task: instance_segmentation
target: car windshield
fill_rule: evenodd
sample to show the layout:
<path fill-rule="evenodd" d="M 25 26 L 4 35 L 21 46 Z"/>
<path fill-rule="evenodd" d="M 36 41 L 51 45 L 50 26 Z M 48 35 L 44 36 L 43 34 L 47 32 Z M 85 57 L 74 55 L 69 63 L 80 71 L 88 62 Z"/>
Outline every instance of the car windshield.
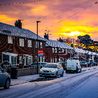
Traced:
<path fill-rule="evenodd" d="M 57 65 L 55 64 L 48 64 L 43 67 L 50 68 L 57 68 Z"/>
<path fill-rule="evenodd" d="M 88 63 L 85 61 L 80 61 L 80 63 Z"/>

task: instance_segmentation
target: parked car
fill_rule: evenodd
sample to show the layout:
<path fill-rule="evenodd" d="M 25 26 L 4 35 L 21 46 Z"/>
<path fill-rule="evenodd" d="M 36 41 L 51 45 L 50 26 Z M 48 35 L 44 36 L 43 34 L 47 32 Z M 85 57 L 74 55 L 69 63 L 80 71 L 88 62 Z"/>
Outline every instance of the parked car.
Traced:
<path fill-rule="evenodd" d="M 62 62 L 57 62 L 61 64 L 64 70 L 66 70 L 66 63 L 68 62 L 64 61 Z"/>
<path fill-rule="evenodd" d="M 90 67 L 91 66 L 97 66 L 97 63 L 91 60 L 88 62 L 88 66 Z"/>
<path fill-rule="evenodd" d="M 45 67 L 44 66 L 48 63 L 46 62 L 37 62 L 39 63 L 36 62 L 34 63 L 33 63 L 29 66 L 32 67 L 36 67 L 38 63 L 39 68 Z"/>
<path fill-rule="evenodd" d="M 81 72 L 81 70 L 80 61 L 75 59 L 68 59 L 67 62 L 66 69 L 66 73 L 71 72 L 78 72 L 76 73 Z"/>
<path fill-rule="evenodd" d="M 0 66 L 0 87 L 5 87 L 3 88 L 8 89 L 10 87 L 11 79 L 10 75 Z"/>
<path fill-rule="evenodd" d="M 83 60 L 84 61 L 80 61 L 81 68 L 82 67 L 88 67 L 88 62 Z"/>
<path fill-rule="evenodd" d="M 47 63 L 45 66 L 40 69 L 39 76 L 42 77 L 50 77 L 48 76 L 53 77 L 59 77 L 64 75 L 64 70 L 61 64 L 59 63 Z"/>

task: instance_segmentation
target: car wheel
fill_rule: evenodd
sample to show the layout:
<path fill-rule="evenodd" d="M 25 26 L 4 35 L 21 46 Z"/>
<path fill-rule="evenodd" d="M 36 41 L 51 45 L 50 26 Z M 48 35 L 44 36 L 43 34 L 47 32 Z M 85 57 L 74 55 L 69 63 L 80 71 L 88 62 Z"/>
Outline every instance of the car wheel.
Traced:
<path fill-rule="evenodd" d="M 76 67 L 76 73 L 79 73 L 79 69 L 80 68 Z"/>
<path fill-rule="evenodd" d="M 69 73 L 68 69 L 67 71 L 66 69 L 66 73 Z"/>
<path fill-rule="evenodd" d="M 60 76 L 57 71 L 56 73 L 56 78 L 59 78 Z"/>
<path fill-rule="evenodd" d="M 83 70 L 80 68 L 79 72 L 81 72 Z"/>
<path fill-rule="evenodd" d="M 10 79 L 7 79 L 5 83 L 5 84 L 4 88 L 7 89 L 10 87 Z"/>
<path fill-rule="evenodd" d="M 65 76 L 64 75 L 64 72 L 62 72 L 61 77 Z"/>

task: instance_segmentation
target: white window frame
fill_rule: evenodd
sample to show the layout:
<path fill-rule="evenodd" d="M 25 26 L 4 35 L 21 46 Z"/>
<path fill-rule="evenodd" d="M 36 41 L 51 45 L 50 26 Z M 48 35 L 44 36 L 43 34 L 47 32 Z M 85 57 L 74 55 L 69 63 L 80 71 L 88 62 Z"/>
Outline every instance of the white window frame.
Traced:
<path fill-rule="evenodd" d="M 24 54 L 23 56 L 24 62 L 23 61 L 24 65 L 24 66 L 28 66 L 28 65 L 32 64 L 32 58 L 34 58 L 30 55 Z M 29 63 L 29 61 L 30 61 L 30 62 Z"/>
<path fill-rule="evenodd" d="M 24 47 L 24 39 L 23 38 L 19 38 L 19 46 Z"/>
<path fill-rule="evenodd" d="M 44 43 L 40 42 L 40 48 L 43 48 L 43 44 Z"/>
<path fill-rule="evenodd" d="M 2 58 L 3 58 L 3 54 L 6 55 L 10 56 L 9 57 L 9 63 L 13 65 L 13 66 L 17 65 L 17 56 L 19 55 L 12 53 L 6 52 L 2 52 Z M 10 58 L 15 57 L 16 57 L 16 64 L 12 64 L 12 59 Z M 3 63 L 3 59 L 2 60 Z"/>
<path fill-rule="evenodd" d="M 55 49 L 53 48 L 52 47 L 52 52 L 55 53 Z"/>
<path fill-rule="evenodd" d="M 8 42 L 9 44 L 13 44 L 13 40 L 12 36 L 8 36 Z"/>
<path fill-rule="evenodd" d="M 35 47 L 38 48 L 39 48 L 39 41 L 36 41 L 35 43 Z"/>
<path fill-rule="evenodd" d="M 55 53 L 59 52 L 58 51 L 57 48 L 53 48 L 55 49 Z"/>
<path fill-rule="evenodd" d="M 64 47 L 63 49 L 62 47 L 62 53 L 66 52 L 65 51 Z"/>
<path fill-rule="evenodd" d="M 28 47 L 32 47 L 32 40 L 28 40 Z"/>

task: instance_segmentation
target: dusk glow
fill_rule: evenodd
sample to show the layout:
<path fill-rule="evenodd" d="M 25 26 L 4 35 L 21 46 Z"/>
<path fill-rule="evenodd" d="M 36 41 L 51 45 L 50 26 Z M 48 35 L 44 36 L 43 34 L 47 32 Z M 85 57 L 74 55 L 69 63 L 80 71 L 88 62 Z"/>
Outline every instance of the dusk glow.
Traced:
<path fill-rule="evenodd" d="M 56 39 L 59 37 L 68 38 L 66 37 L 72 36 L 70 37 L 75 37 L 79 35 L 90 34 L 93 39 L 97 40 L 98 30 L 98 4 L 94 2 L 96 2 L 96 0 L 0 0 L 0 22 L 2 22 L 13 25 L 16 19 L 21 19 L 23 22 L 23 28 L 26 28 L 31 30 L 34 32 L 36 32 L 36 22 L 37 20 L 41 21 L 39 25 L 39 35 L 42 36 L 44 35 L 45 31 L 45 30 L 49 30 L 50 35 L 50 39 Z"/>

